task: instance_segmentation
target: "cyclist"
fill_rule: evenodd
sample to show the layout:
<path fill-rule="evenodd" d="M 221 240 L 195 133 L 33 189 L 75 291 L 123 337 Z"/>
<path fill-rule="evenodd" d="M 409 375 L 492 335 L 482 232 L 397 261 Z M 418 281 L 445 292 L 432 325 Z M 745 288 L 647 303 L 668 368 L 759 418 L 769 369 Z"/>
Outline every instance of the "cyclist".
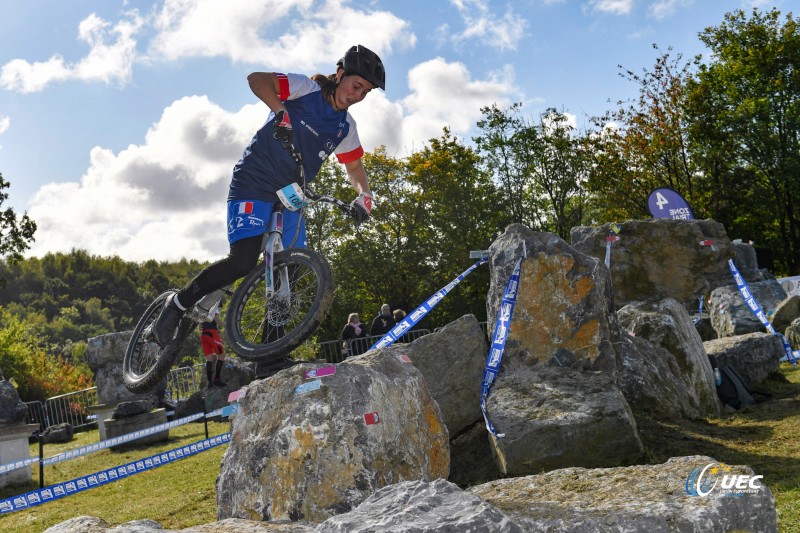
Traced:
<path fill-rule="evenodd" d="M 228 256 L 210 265 L 178 292 L 167 300 L 155 324 L 154 333 L 159 344 L 165 346 L 174 338 L 183 313 L 205 295 L 230 284 L 244 276 L 255 267 L 259 259 L 263 235 L 266 231 L 274 203 L 280 199 L 288 209 L 284 213 L 284 245 L 288 246 L 294 238 L 299 225 L 295 246 L 304 247 L 306 235 L 304 220 L 287 199 L 288 194 L 305 184 L 294 184 L 296 164 L 288 149 L 293 145 L 300 151 L 305 177 L 309 182 L 317 175 L 324 160 L 333 153 L 345 167 L 350 182 L 358 195 L 352 203 L 354 216 L 359 224 L 370 216 L 373 199 L 362 161 L 363 151 L 349 107 L 361 101 L 375 86 L 385 91 L 385 73 L 383 64 L 378 55 L 361 45 L 351 46 L 337 63 L 335 74 L 327 76 L 318 74 L 310 78 L 300 74 L 287 74 L 271 72 L 253 72 L 246 78 L 253 93 L 267 105 L 271 112 L 265 124 L 258 130 L 234 168 L 227 201 L 228 238 L 231 247 Z"/>

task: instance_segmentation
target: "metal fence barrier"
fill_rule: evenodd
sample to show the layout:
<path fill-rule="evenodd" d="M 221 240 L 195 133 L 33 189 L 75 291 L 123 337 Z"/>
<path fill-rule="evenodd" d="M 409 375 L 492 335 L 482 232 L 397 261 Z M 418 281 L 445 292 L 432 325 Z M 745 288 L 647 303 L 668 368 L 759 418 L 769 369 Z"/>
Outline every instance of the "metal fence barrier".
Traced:
<path fill-rule="evenodd" d="M 89 407 L 97 404 L 97 386 L 49 398 L 45 402 L 44 411 L 45 415 L 42 430 L 50 426 L 68 422 L 77 430 L 81 428 L 96 424 L 96 417 L 89 412 Z"/>
<path fill-rule="evenodd" d="M 27 412 L 25 420 L 25 424 L 39 424 L 42 429 L 47 427 L 45 407 L 41 401 L 32 401 L 30 402 L 24 402 L 27 408 Z"/>
<path fill-rule="evenodd" d="M 311 345 L 317 358 L 332 363 L 337 363 L 341 362 L 349 356 L 354 355 L 358 355 L 365 352 L 377 341 L 383 336 L 377 335 L 352 339 L 350 342 L 339 340 L 327 341 Z M 407 331 L 397 342 L 400 343 L 409 343 L 431 332 L 426 329 L 420 329 Z"/>
<path fill-rule="evenodd" d="M 173 369 L 169 372 L 167 380 L 167 390 L 173 401 L 189 398 L 192 394 L 200 390 L 201 374 L 205 364 L 198 364 L 191 367 L 182 367 Z"/>

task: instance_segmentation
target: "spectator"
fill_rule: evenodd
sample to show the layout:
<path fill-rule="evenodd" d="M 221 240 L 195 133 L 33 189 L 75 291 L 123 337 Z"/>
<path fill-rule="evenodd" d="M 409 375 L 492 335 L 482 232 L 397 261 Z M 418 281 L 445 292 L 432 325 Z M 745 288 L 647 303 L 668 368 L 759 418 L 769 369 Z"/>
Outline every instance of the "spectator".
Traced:
<path fill-rule="evenodd" d="M 395 319 L 393 318 L 389 304 L 383 304 L 380 309 L 380 313 L 372 322 L 370 330 L 370 335 L 375 336 L 380 336 L 384 335 L 393 328 L 396 323 Z"/>
<path fill-rule="evenodd" d="M 399 323 L 404 317 L 405 319 L 406 313 L 401 309 L 395 309 L 393 312 L 393 316 L 395 323 Z"/>
<path fill-rule="evenodd" d="M 358 313 L 351 313 L 348 318 L 348 322 L 344 327 L 341 334 L 341 339 L 346 348 L 349 355 L 359 355 L 367 350 L 368 346 L 367 334 L 366 329 L 362 327 Z"/>
<path fill-rule="evenodd" d="M 207 387 L 210 388 L 213 386 L 226 387 L 226 383 L 221 380 L 221 373 L 225 358 L 225 350 L 219 332 L 216 320 L 220 312 L 216 310 L 215 318 L 210 321 L 201 323 L 200 328 L 200 334 L 201 344 L 206 362 L 206 372 L 208 380 Z"/>

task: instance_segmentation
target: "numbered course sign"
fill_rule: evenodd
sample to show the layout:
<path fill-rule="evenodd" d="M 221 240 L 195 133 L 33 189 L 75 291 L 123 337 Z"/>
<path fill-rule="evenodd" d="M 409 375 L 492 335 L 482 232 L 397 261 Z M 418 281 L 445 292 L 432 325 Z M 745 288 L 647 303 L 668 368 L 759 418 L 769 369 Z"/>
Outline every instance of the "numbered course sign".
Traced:
<path fill-rule="evenodd" d="M 693 214 L 689 205 L 683 197 L 676 191 L 668 187 L 664 187 L 653 190 L 648 197 L 648 208 L 651 214 L 655 218 L 664 218 L 688 220 L 694 220 Z"/>

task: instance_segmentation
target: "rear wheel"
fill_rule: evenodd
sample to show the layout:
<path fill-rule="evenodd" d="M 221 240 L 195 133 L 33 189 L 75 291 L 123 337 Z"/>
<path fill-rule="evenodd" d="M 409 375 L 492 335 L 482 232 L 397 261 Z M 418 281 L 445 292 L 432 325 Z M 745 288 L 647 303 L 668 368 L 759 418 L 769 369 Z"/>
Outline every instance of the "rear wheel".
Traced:
<path fill-rule="evenodd" d="M 171 290 L 159 295 L 156 299 L 147 309 L 138 322 L 130 339 L 123 362 L 123 379 L 126 386 L 131 392 L 138 393 L 150 392 L 166 377 L 184 340 L 194 327 L 195 322 L 185 317 L 181 320 L 176 337 L 165 347 L 161 347 L 156 340 L 153 331 L 153 325 L 160 313 L 169 295 L 174 294 L 177 290 Z"/>
<path fill-rule="evenodd" d="M 262 362 L 279 359 L 286 356 L 314 333 L 329 311 L 333 301 L 334 288 L 333 277 L 329 264 L 320 254 L 308 249 L 291 249 L 279 252 L 273 257 L 276 295 L 267 303 L 265 292 L 265 267 L 263 263 L 247 275 L 236 290 L 230 302 L 226 316 L 226 336 L 231 349 L 243 359 Z M 288 287 L 283 287 L 284 272 L 288 278 Z"/>

